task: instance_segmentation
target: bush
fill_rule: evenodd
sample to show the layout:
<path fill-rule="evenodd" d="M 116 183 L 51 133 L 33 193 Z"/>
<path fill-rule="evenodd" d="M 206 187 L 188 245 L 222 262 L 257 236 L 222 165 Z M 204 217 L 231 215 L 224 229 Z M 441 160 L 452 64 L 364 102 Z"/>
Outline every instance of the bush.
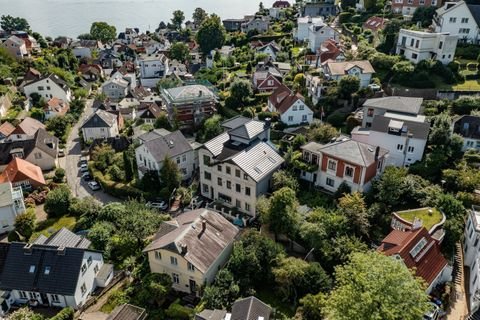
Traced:
<path fill-rule="evenodd" d="M 138 199 L 142 198 L 143 194 L 141 190 L 131 186 L 125 184 L 120 182 L 116 182 L 106 179 L 104 175 L 100 171 L 95 169 L 93 165 L 89 164 L 89 169 L 92 174 L 92 176 L 101 186 L 104 191 L 109 194 L 116 197 L 123 199 L 133 198 Z"/>
<path fill-rule="evenodd" d="M 480 54 L 480 47 L 476 45 L 472 44 L 461 44 L 459 43 L 456 48 L 455 57 L 472 60 L 475 60 Z"/>
<path fill-rule="evenodd" d="M 178 320 L 186 320 L 190 319 L 193 315 L 194 313 L 193 309 L 183 306 L 179 304 L 179 300 L 176 300 L 175 302 L 171 304 L 165 312 L 168 318 Z"/>
<path fill-rule="evenodd" d="M 73 320 L 74 318 L 74 312 L 73 308 L 69 307 L 67 307 L 63 309 L 53 317 L 49 319 L 52 320 Z"/>
<path fill-rule="evenodd" d="M 339 22 L 341 23 L 345 23 L 349 22 L 352 17 L 352 13 L 348 12 L 343 12 L 341 13 L 340 13 L 338 17 L 339 17 Z"/>
<path fill-rule="evenodd" d="M 65 176 L 65 170 L 62 168 L 57 168 L 55 171 L 55 176 L 54 174 L 53 181 L 56 183 L 62 183 Z"/>
<path fill-rule="evenodd" d="M 345 119 L 345 115 L 341 113 L 337 112 L 335 112 L 327 117 L 327 122 L 331 124 L 331 125 L 335 127 L 339 127 L 343 126 Z"/>
<path fill-rule="evenodd" d="M 72 197 L 71 192 L 68 186 L 62 184 L 53 190 L 49 192 L 46 198 L 45 204 L 44 208 L 47 213 L 49 217 L 60 217 L 68 214 L 69 212 L 70 206 L 72 202 Z"/>
<path fill-rule="evenodd" d="M 32 235 L 35 229 L 36 225 L 36 218 L 35 209 L 31 208 L 29 208 L 23 213 L 19 215 L 15 218 L 15 224 L 14 222 L 15 230 L 21 235 L 28 241 Z"/>

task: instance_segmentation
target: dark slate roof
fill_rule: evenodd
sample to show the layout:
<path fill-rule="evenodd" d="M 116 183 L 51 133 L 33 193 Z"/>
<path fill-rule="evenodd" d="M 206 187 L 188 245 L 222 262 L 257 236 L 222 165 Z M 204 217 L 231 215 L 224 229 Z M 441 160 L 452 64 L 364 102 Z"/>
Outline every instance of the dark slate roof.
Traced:
<path fill-rule="evenodd" d="M 480 26 L 480 5 L 476 5 L 470 4 L 467 6 L 471 13 L 477 24 L 477 26 Z"/>
<path fill-rule="evenodd" d="M 107 320 L 142 320 L 146 318 L 147 314 L 145 310 L 145 309 L 132 305 L 128 304 L 124 304 L 115 308 L 112 313 L 108 316 Z"/>
<path fill-rule="evenodd" d="M 464 115 L 454 121 L 454 127 L 453 132 L 460 135 L 465 138 L 480 139 L 480 117 L 478 116 Z"/>
<path fill-rule="evenodd" d="M 233 118 L 227 120 L 222 123 L 222 127 L 226 129 L 233 129 L 243 125 L 251 121 L 251 119 L 240 115 Z"/>
<path fill-rule="evenodd" d="M 56 147 L 58 145 L 58 140 L 56 137 L 52 136 L 46 131 L 43 129 L 39 129 L 35 134 L 33 138 L 25 140 L 14 141 L 6 140 L 2 143 L 0 143 L 0 165 L 5 165 L 9 163 L 12 159 L 11 152 L 15 149 L 22 150 L 25 158 L 37 147 L 54 158 L 55 158 L 57 154 Z M 50 142 L 55 148 L 49 147 Z"/>
<path fill-rule="evenodd" d="M 74 295 L 85 250 L 77 248 L 64 248 L 64 254 L 59 254 L 56 247 L 41 245 L 31 245 L 30 249 L 24 249 L 27 244 L 14 242 L 10 244 L 3 271 L 0 277 L 0 288 L 4 290 L 14 290 L 34 291 L 45 293 L 67 295 Z M 44 272 L 46 266 L 50 266 L 50 273 L 46 276 Z M 30 273 L 31 266 L 35 266 L 34 272 Z"/>
<path fill-rule="evenodd" d="M 430 127 L 429 123 L 395 119 L 383 116 L 375 116 L 372 122 L 371 130 L 379 132 L 388 133 L 389 129 L 390 121 L 394 121 L 398 123 L 403 123 L 402 132 L 412 134 L 412 138 L 426 140 L 428 136 Z"/>
<path fill-rule="evenodd" d="M 423 98 L 406 97 L 396 96 L 388 96 L 390 97 L 374 98 L 366 100 L 363 106 L 366 107 L 379 108 L 396 112 L 406 113 L 418 115 L 421 110 L 421 106 L 423 102 Z"/>
<path fill-rule="evenodd" d="M 152 155 L 156 161 L 160 162 L 163 161 L 166 156 L 173 157 L 184 153 L 193 150 L 190 144 L 186 139 L 183 134 L 179 131 L 175 131 L 167 135 L 146 141 L 144 145 Z M 139 138 L 142 139 L 142 137 Z"/>
<path fill-rule="evenodd" d="M 221 310 L 215 309 L 214 310 L 208 309 L 204 309 L 203 311 L 195 315 L 195 320 L 222 320 L 224 319 L 227 312 L 225 310 Z"/>
<path fill-rule="evenodd" d="M 249 297 L 244 299 L 238 300 L 233 304 L 232 309 L 231 316 L 231 320 L 258 320 L 260 316 L 265 320 L 269 320 L 272 311 L 271 307 L 266 304 L 254 296 Z"/>
<path fill-rule="evenodd" d="M 113 114 L 100 109 L 94 113 L 86 120 L 82 126 L 82 128 L 93 128 L 108 127 L 112 127 L 117 121 L 117 116 Z"/>

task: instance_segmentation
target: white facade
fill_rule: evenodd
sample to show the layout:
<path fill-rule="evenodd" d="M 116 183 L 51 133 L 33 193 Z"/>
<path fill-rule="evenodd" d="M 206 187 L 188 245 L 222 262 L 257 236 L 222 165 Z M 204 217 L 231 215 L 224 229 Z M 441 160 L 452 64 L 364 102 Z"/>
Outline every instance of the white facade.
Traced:
<path fill-rule="evenodd" d="M 55 97 L 67 102 L 70 102 L 72 98 L 72 94 L 70 89 L 68 88 L 65 90 L 52 80 L 48 77 L 41 80 L 25 85 L 23 89 L 26 96 L 29 98 L 32 93 L 37 93 L 48 101 L 49 100 Z"/>
<path fill-rule="evenodd" d="M 18 59 L 22 59 L 30 56 L 29 55 L 25 42 L 25 41 L 15 36 L 11 36 L 11 37 L 1 44 L 0 43 L 0 47 L 2 47 L 6 49 L 11 55 Z"/>
<path fill-rule="evenodd" d="M 479 43 L 479 35 L 480 29 L 475 19 L 467 5 L 463 0 L 458 2 L 446 2 L 443 7 L 437 9 L 437 15 L 432 22 L 435 29 L 435 32 L 448 33 L 452 35 L 458 35 L 459 42 L 467 42 L 477 44 Z"/>
<path fill-rule="evenodd" d="M 92 52 L 90 48 L 81 46 L 79 46 L 73 48 L 72 51 L 74 55 L 78 59 L 84 58 L 88 58 L 88 59 L 92 58 Z"/>
<path fill-rule="evenodd" d="M 323 23 L 323 18 L 321 17 L 311 17 L 307 16 L 309 17 L 301 17 L 297 18 L 297 28 L 294 33 L 294 36 L 295 40 L 300 41 L 304 41 L 308 39 L 309 35 L 309 27 L 312 25 L 322 25 Z"/>
<path fill-rule="evenodd" d="M 140 81 L 142 86 L 151 88 L 156 86 L 157 82 L 161 79 L 165 77 L 168 72 L 169 68 L 169 60 L 162 54 L 155 54 L 157 55 L 144 56 L 140 57 L 137 62 L 139 68 L 140 74 Z"/>
<path fill-rule="evenodd" d="M 111 127 L 98 127 L 92 128 L 90 127 L 82 128 L 83 137 L 84 141 L 90 141 L 96 139 L 101 139 L 118 136 L 119 134 L 118 124 L 116 123 Z"/>
<path fill-rule="evenodd" d="M 310 124 L 313 120 L 313 112 L 301 99 L 297 99 L 287 110 L 281 113 L 280 117 L 282 122 L 288 125 L 297 125 L 302 123 L 306 123 Z M 269 111 L 275 112 L 277 111 L 269 99 L 268 105 Z"/>
<path fill-rule="evenodd" d="M 23 194 L 21 187 L 13 187 L 9 181 L 4 183 L 0 184 L 0 193 L 1 191 L 0 200 L 0 235 L 10 231 L 14 229 L 15 217 L 24 212 L 25 212 L 25 207 L 24 203 Z"/>
<path fill-rule="evenodd" d="M 329 74 L 328 71 L 324 73 L 327 78 L 331 80 L 334 80 L 338 82 L 343 78 L 347 76 L 356 76 L 360 81 L 360 88 L 364 88 L 368 86 L 370 84 L 372 77 L 373 73 L 365 73 L 360 67 L 356 66 L 355 66 L 348 70 L 345 70 L 345 73 L 340 75 L 341 74 Z"/>
<path fill-rule="evenodd" d="M 410 30 L 404 29 L 400 29 L 396 50 L 396 54 L 404 56 L 408 60 L 415 64 L 421 61 L 429 59 L 437 60 L 445 64 L 452 62 L 454 58 L 458 39 L 458 35 L 451 35 L 448 33 L 433 33 Z"/>
<path fill-rule="evenodd" d="M 316 52 L 321 46 L 323 42 L 329 39 L 333 39 L 339 42 L 340 38 L 340 33 L 331 27 L 327 25 L 311 25 L 308 29 L 308 34 L 309 48 L 312 52 Z"/>
<path fill-rule="evenodd" d="M 464 265 L 470 268 L 470 272 L 469 273 L 470 277 L 464 280 L 468 282 L 466 288 L 468 288 L 467 296 L 469 300 L 470 310 L 472 314 L 480 308 L 480 257 L 479 253 L 480 247 L 480 207 L 473 206 L 468 215 L 464 235 L 464 242 L 463 246 L 464 256 Z"/>

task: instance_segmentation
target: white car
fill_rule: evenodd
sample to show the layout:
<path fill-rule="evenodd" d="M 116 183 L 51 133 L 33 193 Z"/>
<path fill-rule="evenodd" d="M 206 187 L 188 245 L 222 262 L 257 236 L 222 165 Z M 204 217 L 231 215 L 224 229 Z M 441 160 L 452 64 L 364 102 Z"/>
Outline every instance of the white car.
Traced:
<path fill-rule="evenodd" d="M 83 172 L 88 172 L 88 165 L 86 164 L 81 164 L 80 168 L 80 172 L 85 173 Z"/>
<path fill-rule="evenodd" d="M 431 302 L 429 302 L 430 309 L 423 317 L 424 320 L 438 320 L 440 316 L 440 308 L 435 304 Z"/>
<path fill-rule="evenodd" d="M 98 182 L 94 181 L 90 181 L 88 182 L 88 186 L 92 191 L 96 191 L 101 189 L 100 184 Z"/>
<path fill-rule="evenodd" d="M 377 84 L 373 83 L 369 84 L 368 87 L 372 89 L 374 91 L 379 91 L 381 88 L 381 86 Z"/>
<path fill-rule="evenodd" d="M 148 201 L 146 205 L 147 207 L 152 208 L 158 209 L 164 211 L 168 209 L 168 205 L 165 201 L 159 202 L 152 202 Z"/>

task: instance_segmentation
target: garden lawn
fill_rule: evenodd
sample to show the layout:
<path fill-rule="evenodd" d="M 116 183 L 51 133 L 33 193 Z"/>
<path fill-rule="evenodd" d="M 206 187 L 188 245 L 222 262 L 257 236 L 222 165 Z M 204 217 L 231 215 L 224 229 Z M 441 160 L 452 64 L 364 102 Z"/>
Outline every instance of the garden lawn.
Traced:
<path fill-rule="evenodd" d="M 424 209 L 410 210 L 411 211 L 397 212 L 400 217 L 408 221 L 413 222 L 413 219 L 416 217 L 423 221 L 423 226 L 429 231 L 435 224 L 440 223 L 443 217 L 441 212 L 436 209 L 437 208 L 432 208 L 432 212 L 431 216 L 428 212 L 428 208 L 422 208 Z"/>
<path fill-rule="evenodd" d="M 59 230 L 64 227 L 72 231 L 75 226 L 77 221 L 77 217 L 68 216 L 64 216 L 59 218 L 49 218 L 46 220 L 39 223 L 38 224 L 34 234 L 32 235 L 31 239 L 32 241 L 39 237 L 42 234 L 48 237 L 55 232 Z"/>

